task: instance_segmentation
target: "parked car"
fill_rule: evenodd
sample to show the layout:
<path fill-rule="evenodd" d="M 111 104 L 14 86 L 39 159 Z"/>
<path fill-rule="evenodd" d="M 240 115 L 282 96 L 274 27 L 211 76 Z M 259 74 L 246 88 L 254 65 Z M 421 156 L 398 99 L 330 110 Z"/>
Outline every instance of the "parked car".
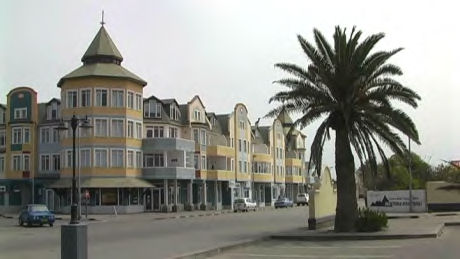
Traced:
<path fill-rule="evenodd" d="M 304 205 L 308 205 L 309 201 L 309 195 L 306 193 L 301 193 L 297 194 L 296 198 L 296 202 L 297 206 Z"/>
<path fill-rule="evenodd" d="M 287 198 L 278 198 L 275 202 L 274 207 L 275 205 L 275 209 L 280 208 L 294 207 L 293 206 L 293 202 Z"/>
<path fill-rule="evenodd" d="M 44 224 L 49 224 L 51 228 L 52 227 L 55 221 L 55 217 L 53 213 L 49 211 L 46 205 L 42 204 L 31 204 L 24 206 L 21 211 L 19 217 L 19 226 L 23 226 L 25 222 L 28 226 L 34 225 L 32 224 L 37 224 L 41 226 Z"/>
<path fill-rule="evenodd" d="M 234 212 L 241 211 L 246 211 L 252 210 L 256 211 L 256 203 L 251 200 L 252 199 L 246 198 L 239 198 L 234 201 Z"/>

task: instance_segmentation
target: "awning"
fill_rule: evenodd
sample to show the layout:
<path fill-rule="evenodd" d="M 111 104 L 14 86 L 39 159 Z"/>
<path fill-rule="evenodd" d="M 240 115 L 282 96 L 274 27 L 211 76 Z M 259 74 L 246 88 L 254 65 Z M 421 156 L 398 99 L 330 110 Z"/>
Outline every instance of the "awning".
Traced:
<path fill-rule="evenodd" d="M 154 187 L 154 185 L 142 179 L 136 178 L 130 178 L 86 178 L 80 180 L 81 184 L 81 188 L 149 188 Z M 57 189 L 60 188 L 71 188 L 72 180 L 67 178 L 63 179 L 60 179 L 46 186 L 49 188 Z M 77 186 L 78 184 L 78 178 L 77 180 Z"/>

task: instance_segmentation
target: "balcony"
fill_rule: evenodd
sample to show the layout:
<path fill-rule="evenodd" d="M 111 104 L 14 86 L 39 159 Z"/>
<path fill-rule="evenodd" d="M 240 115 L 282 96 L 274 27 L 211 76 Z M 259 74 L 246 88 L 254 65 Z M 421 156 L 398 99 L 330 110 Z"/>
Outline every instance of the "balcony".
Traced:
<path fill-rule="evenodd" d="M 235 174 L 233 171 L 223 170 L 207 170 L 207 179 L 210 180 L 235 180 Z"/>
<path fill-rule="evenodd" d="M 273 157 L 269 154 L 261 153 L 254 153 L 253 156 L 253 162 L 263 162 L 270 163 L 270 165 L 273 161 Z"/>
<path fill-rule="evenodd" d="M 195 150 L 195 142 L 191 140 L 178 138 L 144 138 L 146 139 L 142 139 L 142 147 L 144 152 L 166 151 L 181 150 L 192 152 L 196 151 Z"/>
<path fill-rule="evenodd" d="M 142 169 L 143 177 L 146 179 L 195 179 L 195 169 L 193 168 L 175 167 L 153 167 L 151 168 L 144 168 Z"/>
<path fill-rule="evenodd" d="M 286 177 L 285 182 L 288 183 L 302 183 L 303 181 L 303 177 L 299 175 L 286 175 Z"/>
<path fill-rule="evenodd" d="M 37 174 L 37 178 L 52 179 L 56 179 L 60 178 L 60 174 L 59 171 L 39 171 Z"/>
<path fill-rule="evenodd" d="M 273 182 L 273 175 L 270 173 L 253 173 L 253 178 L 254 182 Z"/>
<path fill-rule="evenodd" d="M 235 155 L 235 149 L 231 147 L 228 146 L 224 146 L 216 145 L 214 146 L 208 146 L 207 149 L 207 155 L 210 156 L 215 156 L 230 157 L 234 157 Z"/>

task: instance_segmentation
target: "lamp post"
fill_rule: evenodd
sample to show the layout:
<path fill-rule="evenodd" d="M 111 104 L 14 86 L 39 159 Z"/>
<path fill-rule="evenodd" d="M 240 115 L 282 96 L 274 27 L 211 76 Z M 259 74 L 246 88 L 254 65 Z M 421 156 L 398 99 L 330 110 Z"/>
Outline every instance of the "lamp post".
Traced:
<path fill-rule="evenodd" d="M 409 212 L 413 212 L 412 195 L 412 176 L 411 165 L 412 161 L 411 152 L 411 141 L 410 137 L 408 137 L 408 141 L 409 157 L 409 164 L 408 168 L 409 174 Z"/>
<path fill-rule="evenodd" d="M 72 142 L 73 146 L 72 159 L 72 191 L 71 218 L 69 224 L 61 226 L 61 259 L 88 259 L 87 240 L 87 225 L 79 223 L 78 215 L 77 194 L 75 173 L 76 171 L 76 131 L 78 127 L 83 128 L 92 128 L 86 116 L 85 119 L 80 119 L 73 115 L 71 119 L 66 121 L 70 123 L 70 127 L 72 130 Z M 65 131 L 69 129 L 64 123 L 63 119 L 60 124 L 56 129 L 60 131 Z"/>
<path fill-rule="evenodd" d="M 71 215 L 70 224 L 79 224 L 78 218 L 78 214 L 77 207 L 78 209 L 77 201 L 77 197 L 76 180 L 75 176 L 76 168 L 76 131 L 77 127 L 85 128 L 89 128 L 93 127 L 89 123 L 88 118 L 80 119 L 73 115 L 71 119 L 67 122 L 70 122 L 70 126 L 72 130 L 72 144 L 73 142 L 72 148 L 73 152 L 72 153 L 72 188 L 71 190 L 72 194 Z M 68 130 L 68 127 L 65 126 L 64 121 L 61 121 L 61 124 L 57 128 L 57 130 L 62 131 Z"/>

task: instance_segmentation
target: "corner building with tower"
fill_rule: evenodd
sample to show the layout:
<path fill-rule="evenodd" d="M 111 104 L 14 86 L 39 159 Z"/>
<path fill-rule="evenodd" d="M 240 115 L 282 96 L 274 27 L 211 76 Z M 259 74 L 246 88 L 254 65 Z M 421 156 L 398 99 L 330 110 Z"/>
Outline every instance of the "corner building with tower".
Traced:
<path fill-rule="evenodd" d="M 64 213 L 70 212 L 73 148 L 71 127 L 67 123 L 73 115 L 81 119 L 88 119 L 92 128 L 77 127 L 76 161 L 77 185 L 81 196 L 90 196 L 81 202 L 87 203 L 88 213 L 134 213 L 146 211 L 169 212 L 187 210 L 210 210 L 233 209 L 233 200 L 244 197 L 253 199 L 259 207 L 272 206 L 279 196 L 294 199 L 297 193 L 306 191 L 309 178 L 305 168 L 305 135 L 293 127 L 293 122 L 286 111 L 282 111 L 270 126 L 252 125 L 246 105 L 238 102 L 229 114 L 216 114 L 208 111 L 199 96 L 192 97 L 188 103 L 181 104 L 174 98 L 164 99 L 154 96 L 144 97 L 143 90 L 148 83 L 122 66 L 123 58 L 103 24 L 81 59 L 82 65 L 60 79 L 57 85 L 61 91 L 60 99 L 54 98 L 45 103 L 37 103 L 37 94 L 31 87 L 16 87 L 7 94 L 7 103 L 0 106 L 0 212 L 15 212 L 28 203 L 44 203 L 52 210 Z M 65 122 L 68 130 L 59 130 Z"/>

